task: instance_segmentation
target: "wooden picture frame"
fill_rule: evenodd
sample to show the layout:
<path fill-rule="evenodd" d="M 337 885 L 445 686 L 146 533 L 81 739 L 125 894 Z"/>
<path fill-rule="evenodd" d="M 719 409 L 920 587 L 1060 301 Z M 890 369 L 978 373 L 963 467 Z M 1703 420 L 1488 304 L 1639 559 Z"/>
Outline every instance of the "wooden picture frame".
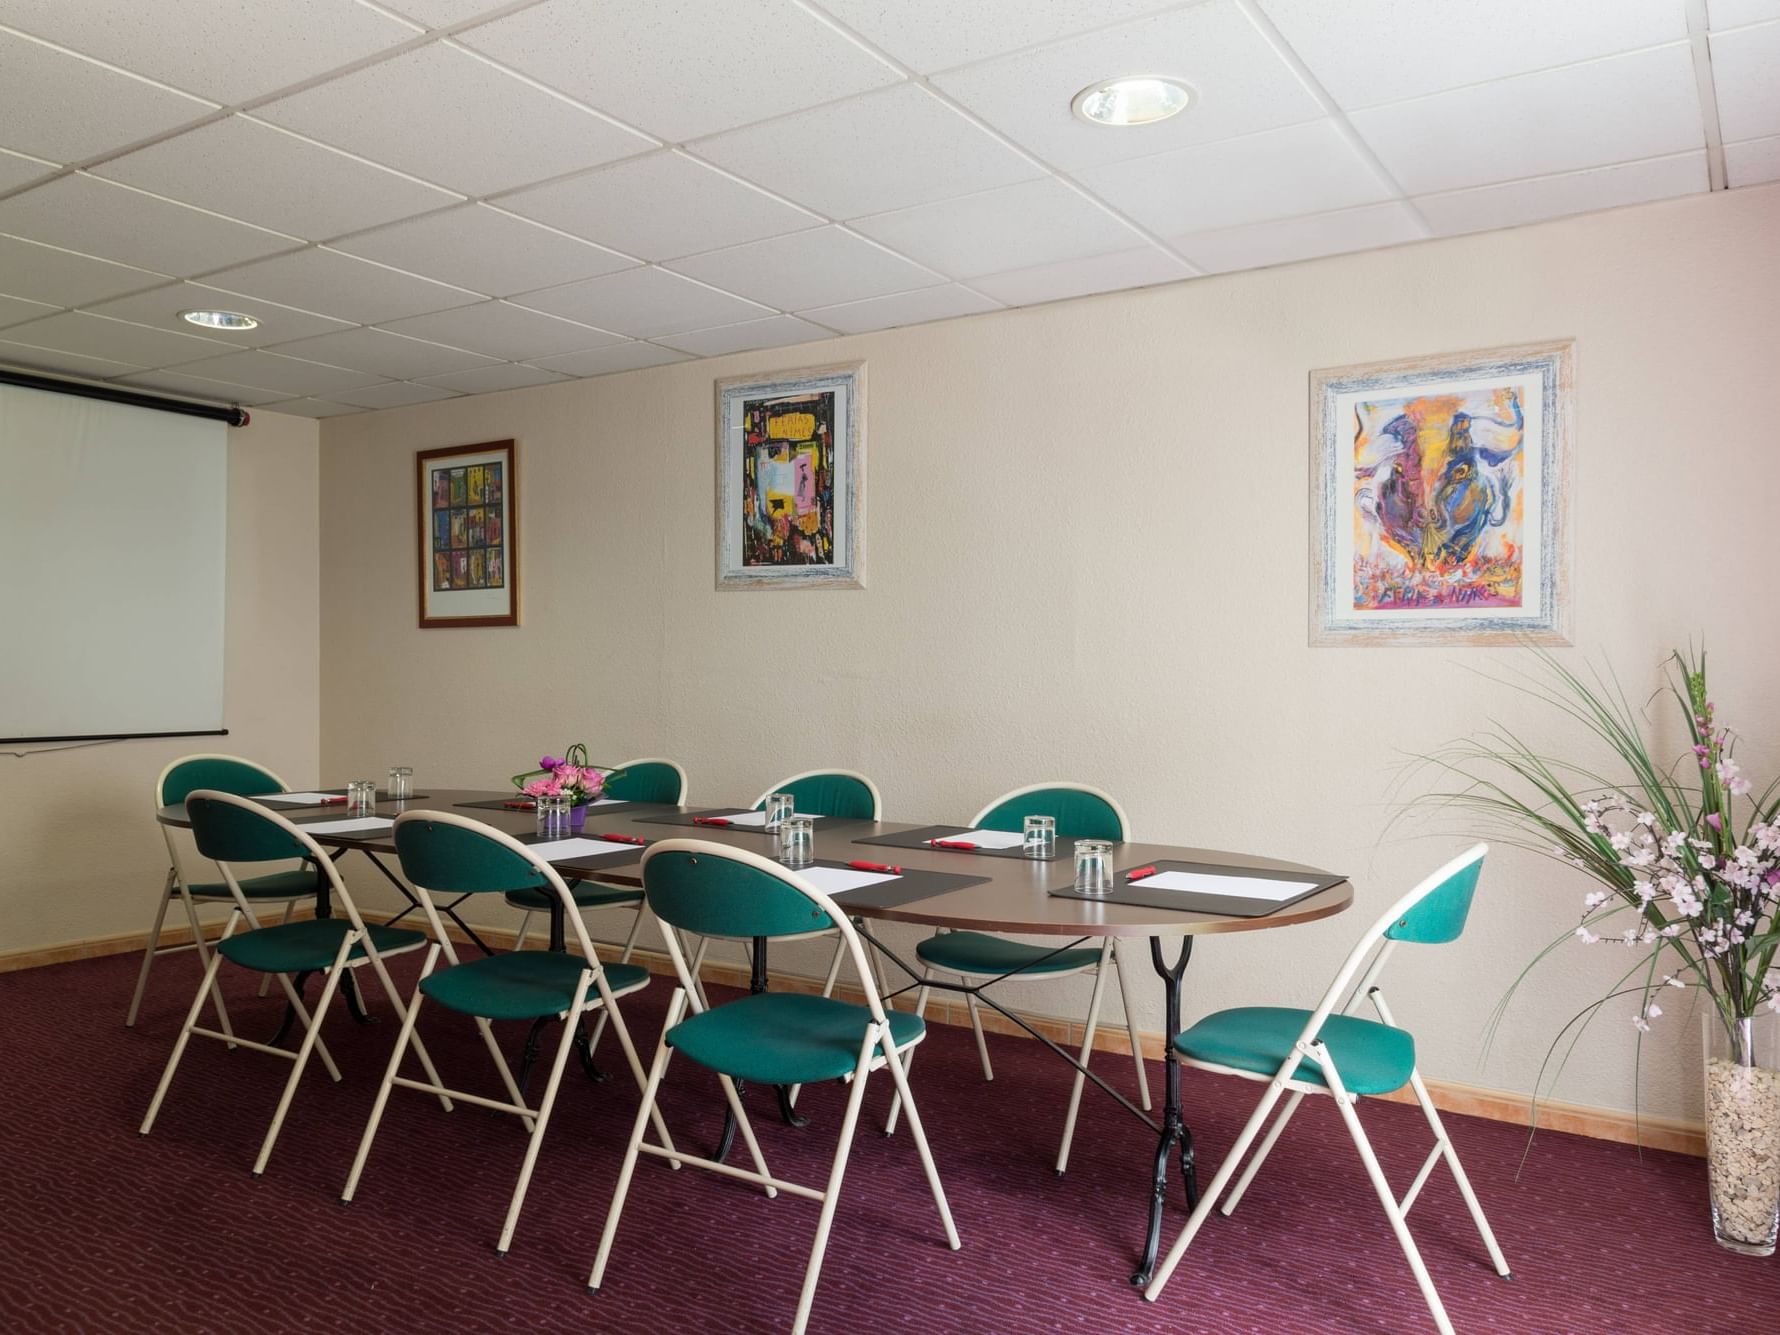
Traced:
<path fill-rule="evenodd" d="M 517 626 L 520 612 L 519 582 L 518 497 L 515 442 L 511 439 L 417 451 L 416 474 L 418 624 L 422 628 L 463 628 Z"/>
<path fill-rule="evenodd" d="M 737 377 L 716 381 L 716 585 L 718 589 L 859 588 L 864 586 L 865 368 L 861 361 L 760 376 Z"/>
<path fill-rule="evenodd" d="M 1311 373 L 1311 547 L 1309 643 L 1313 646 L 1570 644 L 1572 617 L 1567 526 L 1575 367 L 1574 339 L 1319 370 Z"/>

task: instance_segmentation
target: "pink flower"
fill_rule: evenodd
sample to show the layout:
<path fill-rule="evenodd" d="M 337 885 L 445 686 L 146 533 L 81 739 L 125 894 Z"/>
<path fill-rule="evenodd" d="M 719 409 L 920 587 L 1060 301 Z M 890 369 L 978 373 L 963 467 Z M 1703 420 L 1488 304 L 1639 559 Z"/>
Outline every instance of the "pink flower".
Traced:
<path fill-rule="evenodd" d="M 525 794 L 533 797 L 547 794 L 547 780 L 543 778 L 536 778 L 523 785 L 521 791 Z"/>
<path fill-rule="evenodd" d="M 1722 830 L 1723 826 L 1722 818 L 1717 812 L 1710 813 L 1705 817 L 1706 823 L 1716 830 Z"/>

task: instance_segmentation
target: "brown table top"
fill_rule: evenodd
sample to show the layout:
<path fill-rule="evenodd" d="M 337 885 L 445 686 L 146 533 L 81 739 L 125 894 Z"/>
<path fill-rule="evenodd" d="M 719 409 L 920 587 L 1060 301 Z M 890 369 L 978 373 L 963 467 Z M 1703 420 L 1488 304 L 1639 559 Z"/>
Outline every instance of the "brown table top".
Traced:
<path fill-rule="evenodd" d="M 1067 888 L 1073 881 L 1072 859 L 1044 862 L 934 850 L 857 846 L 853 841 L 868 836 L 921 828 L 928 823 L 822 820 L 815 822 L 815 857 L 843 862 L 858 859 L 889 862 L 908 868 L 984 877 L 988 880 L 897 907 L 846 906 L 853 916 L 959 929 L 1061 936 L 1124 937 L 1193 935 L 1272 929 L 1332 916 L 1351 906 L 1354 890 L 1346 881 L 1273 913 L 1258 917 L 1234 917 L 1053 897 L 1047 890 Z M 650 839 L 691 838 L 772 855 L 773 841 L 769 836 L 721 827 L 663 825 L 639 820 L 675 809 L 639 804 L 606 815 L 596 806 L 589 813 L 584 835 L 627 834 Z M 405 804 L 381 803 L 376 814 L 390 818 L 406 810 L 438 810 L 479 820 L 510 834 L 530 833 L 536 826 L 532 812 L 460 807 L 458 803 L 514 797 L 512 791 L 428 789 L 425 799 Z M 1317 871 L 1302 864 L 1232 852 L 1134 842 L 1115 846 L 1117 866 L 1128 867 L 1161 860 L 1195 861 L 1291 873 Z M 394 843 L 386 831 L 365 837 L 336 834 L 314 836 L 321 845 L 394 855 Z M 340 807 L 281 809 L 299 824 L 348 818 Z M 638 864 L 599 867 L 601 883 L 641 885 Z M 183 805 L 161 808 L 156 818 L 167 826 L 190 827 Z M 558 870 L 573 874 L 574 863 L 557 863 Z M 679 810 L 712 809 L 705 804 Z"/>

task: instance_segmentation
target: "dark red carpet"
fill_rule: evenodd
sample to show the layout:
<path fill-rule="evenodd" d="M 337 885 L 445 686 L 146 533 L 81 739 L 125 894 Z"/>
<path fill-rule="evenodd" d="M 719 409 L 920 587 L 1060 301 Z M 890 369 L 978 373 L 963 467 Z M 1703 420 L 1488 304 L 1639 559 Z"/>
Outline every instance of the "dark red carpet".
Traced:
<path fill-rule="evenodd" d="M 0 1124 L 0 1329 L 8 1331 L 767 1331 L 788 1328 L 818 1207 L 705 1174 L 641 1163 L 603 1292 L 583 1288 L 638 1097 L 609 1034 L 600 1051 L 610 1082 L 567 1078 L 510 1256 L 491 1251 L 523 1148 L 516 1120 L 462 1105 L 450 1115 L 422 1095 L 398 1090 L 355 1204 L 336 1203 L 395 1030 L 389 1020 L 359 1028 L 337 1010 L 324 1031 L 345 1078 L 335 1086 L 313 1062 L 264 1179 L 247 1173 L 287 1068 L 276 1059 L 195 1039 L 151 1137 L 135 1133 L 197 977 L 191 956 L 161 961 L 136 1032 L 121 1028 L 136 956 L 0 975 L 6 1101 Z M 815 1331 L 1417 1331 L 1433 1327 L 1331 1107 L 1308 1103 L 1233 1219 L 1213 1217 L 1157 1305 L 1144 1305 L 1126 1282 L 1141 1236 L 1151 1135 L 1091 1088 L 1066 1179 L 1051 1172 L 1068 1073 L 1033 1042 L 992 1036 L 996 1081 L 981 1082 L 969 1031 L 936 1026 L 916 1065 L 916 1086 L 965 1248 L 948 1252 L 907 1135 L 879 1136 L 890 1081 L 874 1076 L 814 1308 Z M 1439 1169 L 1410 1218 L 1458 1330 L 1748 1332 L 1780 1329 L 1780 1261 L 1735 1258 L 1712 1244 L 1700 1161 L 1543 1133 L 1518 1183 L 1521 1131 L 1457 1116 L 1448 1122 L 1513 1268 L 1512 1282 L 1494 1276 L 1449 1178 Z M 806 1131 L 778 1124 L 765 1097 L 752 1100 L 769 1165 L 784 1177 L 820 1183 L 843 1097 L 830 1086 L 805 1091 Z M 1251 1106 L 1256 1087 L 1187 1072 L 1185 1090 L 1204 1170 L 1213 1169 Z M 715 1080 L 677 1061 L 663 1108 L 678 1139 L 707 1151 L 720 1121 Z M 1398 1190 L 1411 1180 L 1429 1142 L 1414 1108 L 1372 1103 L 1363 1112 Z M 435 1008 L 424 1031 L 447 1078 L 494 1095 L 497 1090 L 472 1028 Z M 254 998 L 252 979 L 223 974 L 240 1031 L 264 1038 L 280 1003 Z M 646 1064 L 670 987 L 661 979 L 626 1003 Z M 1166 1218 L 1165 1247 L 1185 1217 L 1178 1193 Z M 1104 1057 L 1109 1079 L 1130 1082 L 1128 1062 Z"/>

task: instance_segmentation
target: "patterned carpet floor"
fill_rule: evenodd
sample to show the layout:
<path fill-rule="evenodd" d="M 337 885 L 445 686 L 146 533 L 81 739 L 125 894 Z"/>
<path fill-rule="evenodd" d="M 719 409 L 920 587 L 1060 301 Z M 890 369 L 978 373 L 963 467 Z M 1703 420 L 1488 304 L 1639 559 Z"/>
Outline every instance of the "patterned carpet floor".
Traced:
<path fill-rule="evenodd" d="M 313 1063 L 263 1179 L 248 1172 L 288 1067 L 271 1057 L 195 1039 L 151 1137 L 136 1132 L 198 975 L 189 954 L 160 962 L 137 1029 L 121 1027 L 137 958 L 124 956 L 0 975 L 6 1102 L 0 1128 L 0 1330 L 15 1332 L 475 1331 L 750 1332 L 788 1329 L 818 1207 L 696 1171 L 640 1165 L 603 1291 L 584 1289 L 638 1097 L 609 1034 L 599 1056 L 612 1078 L 597 1085 L 569 1070 L 510 1255 L 492 1251 L 524 1145 L 516 1119 L 461 1104 L 450 1115 L 422 1095 L 397 1090 L 354 1205 L 337 1201 L 396 1029 L 366 972 L 375 1024 L 360 1027 L 337 1008 L 323 1031 L 345 1078 L 336 1085 Z M 915 1068 L 916 1090 L 965 1247 L 948 1251 L 906 1131 L 880 1136 L 890 1082 L 873 1078 L 815 1302 L 814 1332 L 1392 1332 L 1433 1328 L 1332 1107 L 1310 1101 L 1232 1219 L 1213 1216 L 1157 1305 L 1143 1304 L 1127 1282 L 1141 1239 L 1152 1134 L 1090 1088 L 1067 1177 L 1050 1169 L 1068 1090 L 1067 1070 L 1033 1042 L 990 1035 L 997 1078 L 982 1082 L 969 1031 L 935 1026 Z M 1780 1330 L 1780 1261 L 1733 1257 L 1712 1243 L 1700 1160 L 1542 1132 L 1517 1180 L 1525 1133 L 1501 1124 L 1453 1116 L 1447 1121 L 1516 1274 L 1496 1278 L 1448 1176 L 1438 1170 L 1410 1217 L 1425 1258 L 1459 1331 L 1746 1332 Z M 750 1096 L 767 1161 L 779 1175 L 816 1184 L 826 1170 L 845 1091 L 834 1084 L 804 1091 L 807 1130 L 781 1125 L 764 1093 Z M 1253 1104 L 1256 1086 L 1187 1071 L 1184 1096 L 1207 1180 Z M 671 1069 L 662 1106 L 677 1139 L 708 1152 L 721 1121 L 715 1080 L 681 1060 Z M 495 1097 L 492 1068 L 469 1023 L 432 1008 L 422 1030 L 446 1078 Z M 1414 1177 L 1429 1141 L 1414 1108 L 1369 1102 L 1361 1111 L 1398 1192 Z M 275 1026 L 282 1003 L 254 996 L 254 979 L 225 969 L 226 992 L 239 1032 L 264 1038 Z M 671 988 L 659 979 L 623 1004 L 647 1064 Z M 1186 1217 L 1178 1188 L 1165 1219 L 1164 1246 Z M 1128 1089 L 1129 1060 L 1104 1056 L 1104 1075 Z M 505 1045 L 516 1052 L 522 1027 L 504 1026 Z"/>

